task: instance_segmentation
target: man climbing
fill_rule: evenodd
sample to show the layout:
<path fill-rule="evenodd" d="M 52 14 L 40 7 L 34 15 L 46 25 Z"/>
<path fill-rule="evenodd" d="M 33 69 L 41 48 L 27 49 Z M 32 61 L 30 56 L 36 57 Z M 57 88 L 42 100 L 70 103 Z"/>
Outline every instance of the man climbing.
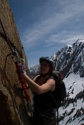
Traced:
<path fill-rule="evenodd" d="M 21 74 L 22 74 L 23 79 L 27 82 L 29 86 L 34 93 L 34 105 L 33 120 L 33 124 L 36 125 L 55 125 L 56 123 L 56 115 L 54 107 L 54 104 L 52 100 L 49 95 L 50 92 L 54 93 L 56 86 L 56 81 L 52 75 L 51 76 L 53 69 L 53 63 L 50 59 L 46 57 L 43 57 L 39 59 L 40 65 L 40 73 L 37 77 L 36 75 L 35 78 L 33 80 L 27 75 L 25 70 L 22 66 L 22 64 L 19 69 Z"/>

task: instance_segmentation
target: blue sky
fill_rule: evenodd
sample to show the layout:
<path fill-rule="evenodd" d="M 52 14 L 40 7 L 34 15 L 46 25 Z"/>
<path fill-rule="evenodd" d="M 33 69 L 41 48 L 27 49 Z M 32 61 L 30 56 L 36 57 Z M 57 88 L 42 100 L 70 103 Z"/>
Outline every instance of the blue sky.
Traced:
<path fill-rule="evenodd" d="M 19 34 L 20 38 L 25 50 L 26 55 L 28 59 L 28 63 L 29 67 L 31 67 L 37 64 L 38 64 L 39 57 L 44 56 L 50 56 L 59 50 L 63 47 L 68 44 L 72 44 L 74 42 L 78 39 L 84 39 L 84 0 L 9 0 L 10 5 L 14 16 L 15 21 Z"/>

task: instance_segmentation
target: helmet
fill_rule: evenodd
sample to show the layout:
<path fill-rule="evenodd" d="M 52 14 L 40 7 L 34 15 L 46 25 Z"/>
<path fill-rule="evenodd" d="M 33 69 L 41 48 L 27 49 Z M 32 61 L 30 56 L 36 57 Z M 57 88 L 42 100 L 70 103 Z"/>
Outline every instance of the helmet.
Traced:
<path fill-rule="evenodd" d="M 48 63 L 52 68 L 54 68 L 54 64 L 52 60 L 50 58 L 46 57 L 41 57 L 39 60 L 40 63 L 43 61 L 49 62 Z"/>

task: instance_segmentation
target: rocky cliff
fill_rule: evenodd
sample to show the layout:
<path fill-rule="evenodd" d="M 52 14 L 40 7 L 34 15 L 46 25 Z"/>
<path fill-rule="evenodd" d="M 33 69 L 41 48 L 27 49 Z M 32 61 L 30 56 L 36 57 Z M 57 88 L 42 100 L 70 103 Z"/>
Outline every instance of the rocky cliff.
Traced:
<path fill-rule="evenodd" d="M 11 50 L 7 42 L 7 41 L 4 36 L 5 35 L 1 23 L 0 24 L 0 125 L 28 125 L 29 123 L 28 117 L 25 111 L 24 100 L 22 89 L 21 85 L 16 72 L 16 68 L 15 64 L 11 55 Z M 11 42 L 15 47 L 21 55 L 21 56 L 27 60 L 26 58 L 23 46 L 22 45 L 19 36 L 14 20 L 14 19 L 10 6 L 8 0 L 0 0 L 0 19 L 3 25 L 7 36 Z M 27 63 L 27 61 L 26 60 L 26 65 Z"/>

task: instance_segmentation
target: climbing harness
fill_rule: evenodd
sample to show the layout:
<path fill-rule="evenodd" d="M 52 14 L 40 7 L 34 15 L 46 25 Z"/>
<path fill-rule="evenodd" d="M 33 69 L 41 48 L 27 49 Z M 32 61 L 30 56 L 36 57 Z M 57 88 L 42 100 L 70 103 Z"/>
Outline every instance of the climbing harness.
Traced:
<path fill-rule="evenodd" d="M 18 75 L 18 79 L 19 79 L 22 86 L 23 92 L 24 92 L 27 104 L 28 107 L 26 108 L 31 111 L 28 112 L 32 112 L 31 106 L 30 101 L 31 103 L 29 94 L 27 90 L 27 86 L 21 75 L 19 71 L 19 62 L 21 61 L 22 57 L 21 53 L 19 51 L 13 43 L 11 42 L 6 33 L 3 25 L 1 20 L 0 18 L 0 22 L 3 32 L 4 33 L 0 33 L 0 35 L 3 39 L 4 38 L 8 45 L 11 51 L 12 52 L 7 55 L 8 56 L 12 55 L 12 57 L 16 66 L 17 71 L 16 69 L 16 71 Z"/>

